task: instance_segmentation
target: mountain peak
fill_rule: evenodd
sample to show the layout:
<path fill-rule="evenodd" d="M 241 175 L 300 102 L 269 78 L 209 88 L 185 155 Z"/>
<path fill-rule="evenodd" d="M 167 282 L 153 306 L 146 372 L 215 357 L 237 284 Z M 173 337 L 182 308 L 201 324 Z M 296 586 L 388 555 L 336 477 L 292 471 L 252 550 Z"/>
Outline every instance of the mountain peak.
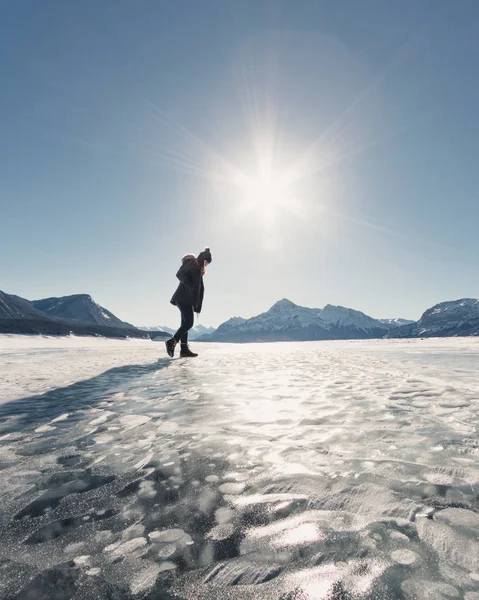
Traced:
<path fill-rule="evenodd" d="M 326 304 L 323 309 L 324 310 L 342 310 L 344 311 L 353 310 L 339 305 Z"/>
<path fill-rule="evenodd" d="M 52 317 L 91 324 L 110 326 L 125 328 L 134 328 L 131 324 L 124 322 L 119 319 L 112 313 L 95 302 L 89 294 L 76 294 L 69 296 L 57 297 L 53 297 L 32 301 L 33 307 Z"/>
<path fill-rule="evenodd" d="M 406 325 L 411 325 L 415 323 L 415 321 L 409 319 L 399 318 L 380 318 L 382 319 L 378 319 L 378 321 L 391 328 L 391 330 Z"/>
<path fill-rule="evenodd" d="M 430 310 L 437 309 L 437 308 L 446 309 L 450 308 L 476 306 L 474 305 L 479 304 L 479 300 L 475 298 L 463 298 L 457 300 L 441 302 L 433 306 Z"/>
<path fill-rule="evenodd" d="M 287 310 L 298 307 L 298 306 L 288 299 L 284 298 L 283 298 L 275 303 L 271 308 L 270 310 Z"/>
<path fill-rule="evenodd" d="M 426 311 L 422 316 L 419 322 L 423 324 L 433 319 L 435 321 L 440 320 L 445 321 L 458 320 L 458 321 L 471 318 L 473 314 L 475 318 L 479 317 L 479 300 L 474 298 L 463 298 L 456 300 L 443 302 L 435 305 Z"/>
<path fill-rule="evenodd" d="M 297 305 L 285 297 L 275 303 L 268 311 L 246 320 L 241 319 L 236 322 L 232 319 L 220 325 L 214 334 L 201 341 L 227 341 L 231 342 L 264 341 L 354 339 L 362 339 L 382 337 L 389 332 L 389 328 L 361 312 L 347 308 L 329 305 L 325 309 L 311 308 Z"/>
<path fill-rule="evenodd" d="M 463 298 L 457 300 L 441 302 L 433 306 L 424 312 L 418 322 L 410 326 L 399 328 L 397 336 L 393 337 L 441 337 L 479 335 L 479 300 L 475 298 Z"/>

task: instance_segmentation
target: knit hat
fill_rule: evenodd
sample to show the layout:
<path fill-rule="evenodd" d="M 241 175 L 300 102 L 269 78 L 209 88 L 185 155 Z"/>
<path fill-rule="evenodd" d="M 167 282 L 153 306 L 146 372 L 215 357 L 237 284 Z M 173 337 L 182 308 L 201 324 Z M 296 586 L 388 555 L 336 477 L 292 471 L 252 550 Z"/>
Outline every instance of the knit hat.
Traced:
<path fill-rule="evenodd" d="M 210 248 L 205 248 L 205 250 L 201 252 L 200 253 L 197 258 L 198 262 L 202 265 L 205 260 L 209 265 L 212 261 L 212 257 L 211 253 Z"/>

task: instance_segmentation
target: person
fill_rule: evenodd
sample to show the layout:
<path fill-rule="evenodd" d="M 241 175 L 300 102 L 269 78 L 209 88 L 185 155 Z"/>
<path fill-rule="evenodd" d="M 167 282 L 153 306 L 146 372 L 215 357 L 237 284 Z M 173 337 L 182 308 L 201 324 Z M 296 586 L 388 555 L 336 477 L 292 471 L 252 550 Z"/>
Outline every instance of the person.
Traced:
<path fill-rule="evenodd" d="M 183 257 L 181 266 L 176 275 L 180 282 L 171 300 L 172 304 L 179 308 L 181 315 L 181 324 L 174 336 L 165 342 L 167 354 L 171 357 L 174 357 L 175 348 L 178 343 L 181 342 L 180 358 L 195 357 L 199 355 L 191 351 L 188 345 L 188 331 L 193 327 L 194 321 L 194 313 L 201 313 L 203 303 L 204 291 L 203 277 L 206 272 L 206 266 L 212 263 L 212 257 L 210 248 L 206 248 L 196 257 L 192 254 L 188 254 Z"/>

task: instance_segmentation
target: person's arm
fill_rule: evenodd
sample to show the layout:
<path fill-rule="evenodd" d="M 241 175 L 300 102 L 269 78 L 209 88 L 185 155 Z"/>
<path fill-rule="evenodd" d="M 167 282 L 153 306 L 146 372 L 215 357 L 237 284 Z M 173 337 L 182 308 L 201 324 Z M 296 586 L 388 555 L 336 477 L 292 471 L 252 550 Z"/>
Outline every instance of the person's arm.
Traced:
<path fill-rule="evenodd" d="M 201 311 L 201 307 L 202 299 L 201 295 L 202 289 L 202 278 L 201 271 L 197 269 L 194 269 L 191 274 L 193 295 L 193 301 L 194 311 L 198 313 Z"/>

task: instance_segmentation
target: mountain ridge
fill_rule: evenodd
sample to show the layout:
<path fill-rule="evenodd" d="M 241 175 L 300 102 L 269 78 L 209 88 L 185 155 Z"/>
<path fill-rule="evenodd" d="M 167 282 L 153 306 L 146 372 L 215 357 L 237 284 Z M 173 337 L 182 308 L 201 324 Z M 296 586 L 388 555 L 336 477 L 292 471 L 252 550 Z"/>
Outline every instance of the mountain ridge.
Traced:
<path fill-rule="evenodd" d="M 132 324 L 122 321 L 112 313 L 105 308 L 96 303 L 89 294 L 75 294 L 70 296 L 54 297 L 31 301 L 33 307 L 55 318 L 64 319 L 71 321 L 76 321 L 84 323 L 124 328 L 135 328 Z"/>
<path fill-rule="evenodd" d="M 205 342 L 211 341 L 226 342 L 297 341 L 317 340 L 471 336 L 479 336 L 479 299 L 465 298 L 439 303 L 426 310 L 417 322 L 400 318 L 376 319 L 354 309 L 327 304 L 322 309 L 303 307 L 284 297 L 266 311 L 250 318 L 232 317 L 223 323 L 216 329 L 198 324 L 192 330 L 190 339 Z M 0 333 L 19 333 L 57 335 L 76 333 L 80 335 L 100 335 L 110 337 L 147 337 L 154 339 L 166 338 L 175 331 L 171 328 L 154 326 L 141 329 L 121 320 L 105 308 L 96 303 L 89 294 L 80 294 L 30 301 L 19 296 L 0 291 Z"/>
<path fill-rule="evenodd" d="M 285 297 L 275 303 L 269 310 L 249 319 L 235 317 L 221 324 L 213 334 L 199 337 L 198 341 L 248 342 L 255 341 L 294 341 L 344 339 L 365 339 L 383 337 L 390 331 L 390 327 L 363 313 L 349 308 L 328 304 L 322 309 L 299 306 Z"/>
<path fill-rule="evenodd" d="M 418 321 L 411 324 L 402 326 L 392 331 L 388 337 L 400 338 L 431 337 L 472 336 L 479 336 L 479 300 L 474 298 L 463 298 L 452 301 L 447 301 L 437 304 L 426 310 Z"/>
<path fill-rule="evenodd" d="M 203 335 L 208 335 L 217 330 L 213 327 L 208 327 L 201 324 L 196 324 L 189 332 L 189 340 L 192 341 Z M 172 328 L 165 326 L 157 325 L 159 326 L 137 326 L 141 331 L 156 332 L 160 331 L 172 335 L 176 332 L 178 328 Z"/>
<path fill-rule="evenodd" d="M 363 339 L 413 337 L 464 336 L 479 335 L 479 300 L 467 298 L 440 303 L 426 310 L 418 321 L 397 318 L 387 319 L 375 319 L 359 311 L 341 306 L 325 305 L 323 309 L 302 307 L 283 297 L 266 311 L 248 319 L 234 317 L 221 324 L 213 334 L 200 336 L 196 341 L 207 342 L 235 342 L 292 341 L 350 339 Z"/>
<path fill-rule="evenodd" d="M 151 338 L 150 333 L 142 331 L 127 323 L 120 320 L 112 313 L 99 305 L 87 294 L 79 294 L 33 301 L 0 291 L 0 333 L 19 334 L 34 334 L 59 336 L 72 334 L 86 336 Z M 155 337 L 164 333 L 156 332 Z"/>
<path fill-rule="evenodd" d="M 33 318 L 31 319 L 40 318 L 48 318 L 48 316 L 43 314 L 33 306 L 31 302 L 18 296 L 4 292 L 0 290 L 0 319 L 10 319 Z"/>
<path fill-rule="evenodd" d="M 391 327 L 399 327 L 405 325 L 410 325 L 416 322 L 414 320 L 399 318 L 386 318 L 384 319 L 376 319 L 380 322 Z"/>

